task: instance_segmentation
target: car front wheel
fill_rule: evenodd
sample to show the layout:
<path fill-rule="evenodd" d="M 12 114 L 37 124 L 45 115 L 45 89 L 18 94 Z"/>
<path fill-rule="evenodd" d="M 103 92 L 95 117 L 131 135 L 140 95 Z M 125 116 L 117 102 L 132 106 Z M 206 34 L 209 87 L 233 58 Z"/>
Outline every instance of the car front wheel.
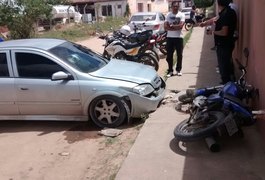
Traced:
<path fill-rule="evenodd" d="M 122 101 L 120 98 L 113 96 L 106 95 L 95 98 L 90 105 L 89 112 L 92 120 L 97 126 L 102 127 L 106 127 L 111 128 L 116 127 L 122 124 L 125 120 L 127 115 L 126 110 Z"/>

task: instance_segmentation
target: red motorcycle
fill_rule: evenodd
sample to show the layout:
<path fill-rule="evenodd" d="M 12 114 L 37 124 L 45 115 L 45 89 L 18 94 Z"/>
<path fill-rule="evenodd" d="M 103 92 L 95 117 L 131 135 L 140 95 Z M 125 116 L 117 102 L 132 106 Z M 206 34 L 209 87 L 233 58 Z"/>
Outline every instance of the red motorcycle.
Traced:
<path fill-rule="evenodd" d="M 160 51 L 162 53 L 165 55 L 167 55 L 166 45 L 166 41 L 167 33 L 166 31 L 162 32 L 161 32 L 153 35 L 152 38 L 153 39 L 155 40 L 155 45 Z"/>

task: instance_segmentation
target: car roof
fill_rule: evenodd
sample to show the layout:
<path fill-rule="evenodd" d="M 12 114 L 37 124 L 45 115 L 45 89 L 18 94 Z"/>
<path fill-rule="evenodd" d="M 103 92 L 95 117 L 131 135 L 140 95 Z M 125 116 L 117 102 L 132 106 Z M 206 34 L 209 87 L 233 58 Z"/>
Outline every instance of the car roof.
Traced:
<path fill-rule="evenodd" d="M 182 8 L 180 9 L 182 10 L 192 10 L 192 7 L 184 7 Z"/>
<path fill-rule="evenodd" d="M 27 39 L 11 40 L 5 41 L 0 43 L 0 48 L 36 48 L 46 50 L 50 49 L 67 41 L 62 39 L 44 38 L 34 38 L 32 39 Z"/>
<path fill-rule="evenodd" d="M 135 13 L 131 16 L 138 15 L 154 15 L 160 13 L 158 12 L 137 12 L 139 13 Z"/>

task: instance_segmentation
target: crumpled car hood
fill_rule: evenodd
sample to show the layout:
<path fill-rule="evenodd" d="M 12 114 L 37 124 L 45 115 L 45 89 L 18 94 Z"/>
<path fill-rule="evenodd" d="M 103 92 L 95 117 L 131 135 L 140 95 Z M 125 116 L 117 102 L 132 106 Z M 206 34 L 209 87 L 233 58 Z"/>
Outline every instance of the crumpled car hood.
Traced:
<path fill-rule="evenodd" d="M 149 67 L 145 65 L 138 63 L 127 61 L 122 60 L 112 59 L 107 65 L 100 69 L 94 72 L 90 73 L 90 75 L 103 78 L 114 79 L 128 81 L 140 84 L 143 83 L 150 83 L 155 87 L 156 87 L 161 83 L 156 82 L 160 80 L 160 78 L 155 70 L 151 66 Z"/>

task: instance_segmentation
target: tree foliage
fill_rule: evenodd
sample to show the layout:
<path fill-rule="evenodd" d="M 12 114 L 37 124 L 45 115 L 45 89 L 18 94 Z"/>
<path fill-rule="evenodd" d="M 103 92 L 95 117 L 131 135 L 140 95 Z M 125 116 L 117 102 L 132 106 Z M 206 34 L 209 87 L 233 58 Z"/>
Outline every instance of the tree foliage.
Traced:
<path fill-rule="evenodd" d="M 46 18 L 48 19 L 52 17 L 51 16 L 52 5 L 61 4 L 66 4 L 69 2 L 66 0 L 22 0 L 10 1 L 14 3 L 11 3 L 7 0 L 2 0 L 4 1 L 0 1 L 0 26 L 2 25 L 6 25 L 10 31 L 12 39 L 28 38 L 32 37 L 32 36 L 35 32 L 35 25 L 39 18 Z"/>
<path fill-rule="evenodd" d="M 214 0 L 194 0 L 194 4 L 195 4 L 197 8 L 206 8 L 212 6 L 214 4 Z"/>

